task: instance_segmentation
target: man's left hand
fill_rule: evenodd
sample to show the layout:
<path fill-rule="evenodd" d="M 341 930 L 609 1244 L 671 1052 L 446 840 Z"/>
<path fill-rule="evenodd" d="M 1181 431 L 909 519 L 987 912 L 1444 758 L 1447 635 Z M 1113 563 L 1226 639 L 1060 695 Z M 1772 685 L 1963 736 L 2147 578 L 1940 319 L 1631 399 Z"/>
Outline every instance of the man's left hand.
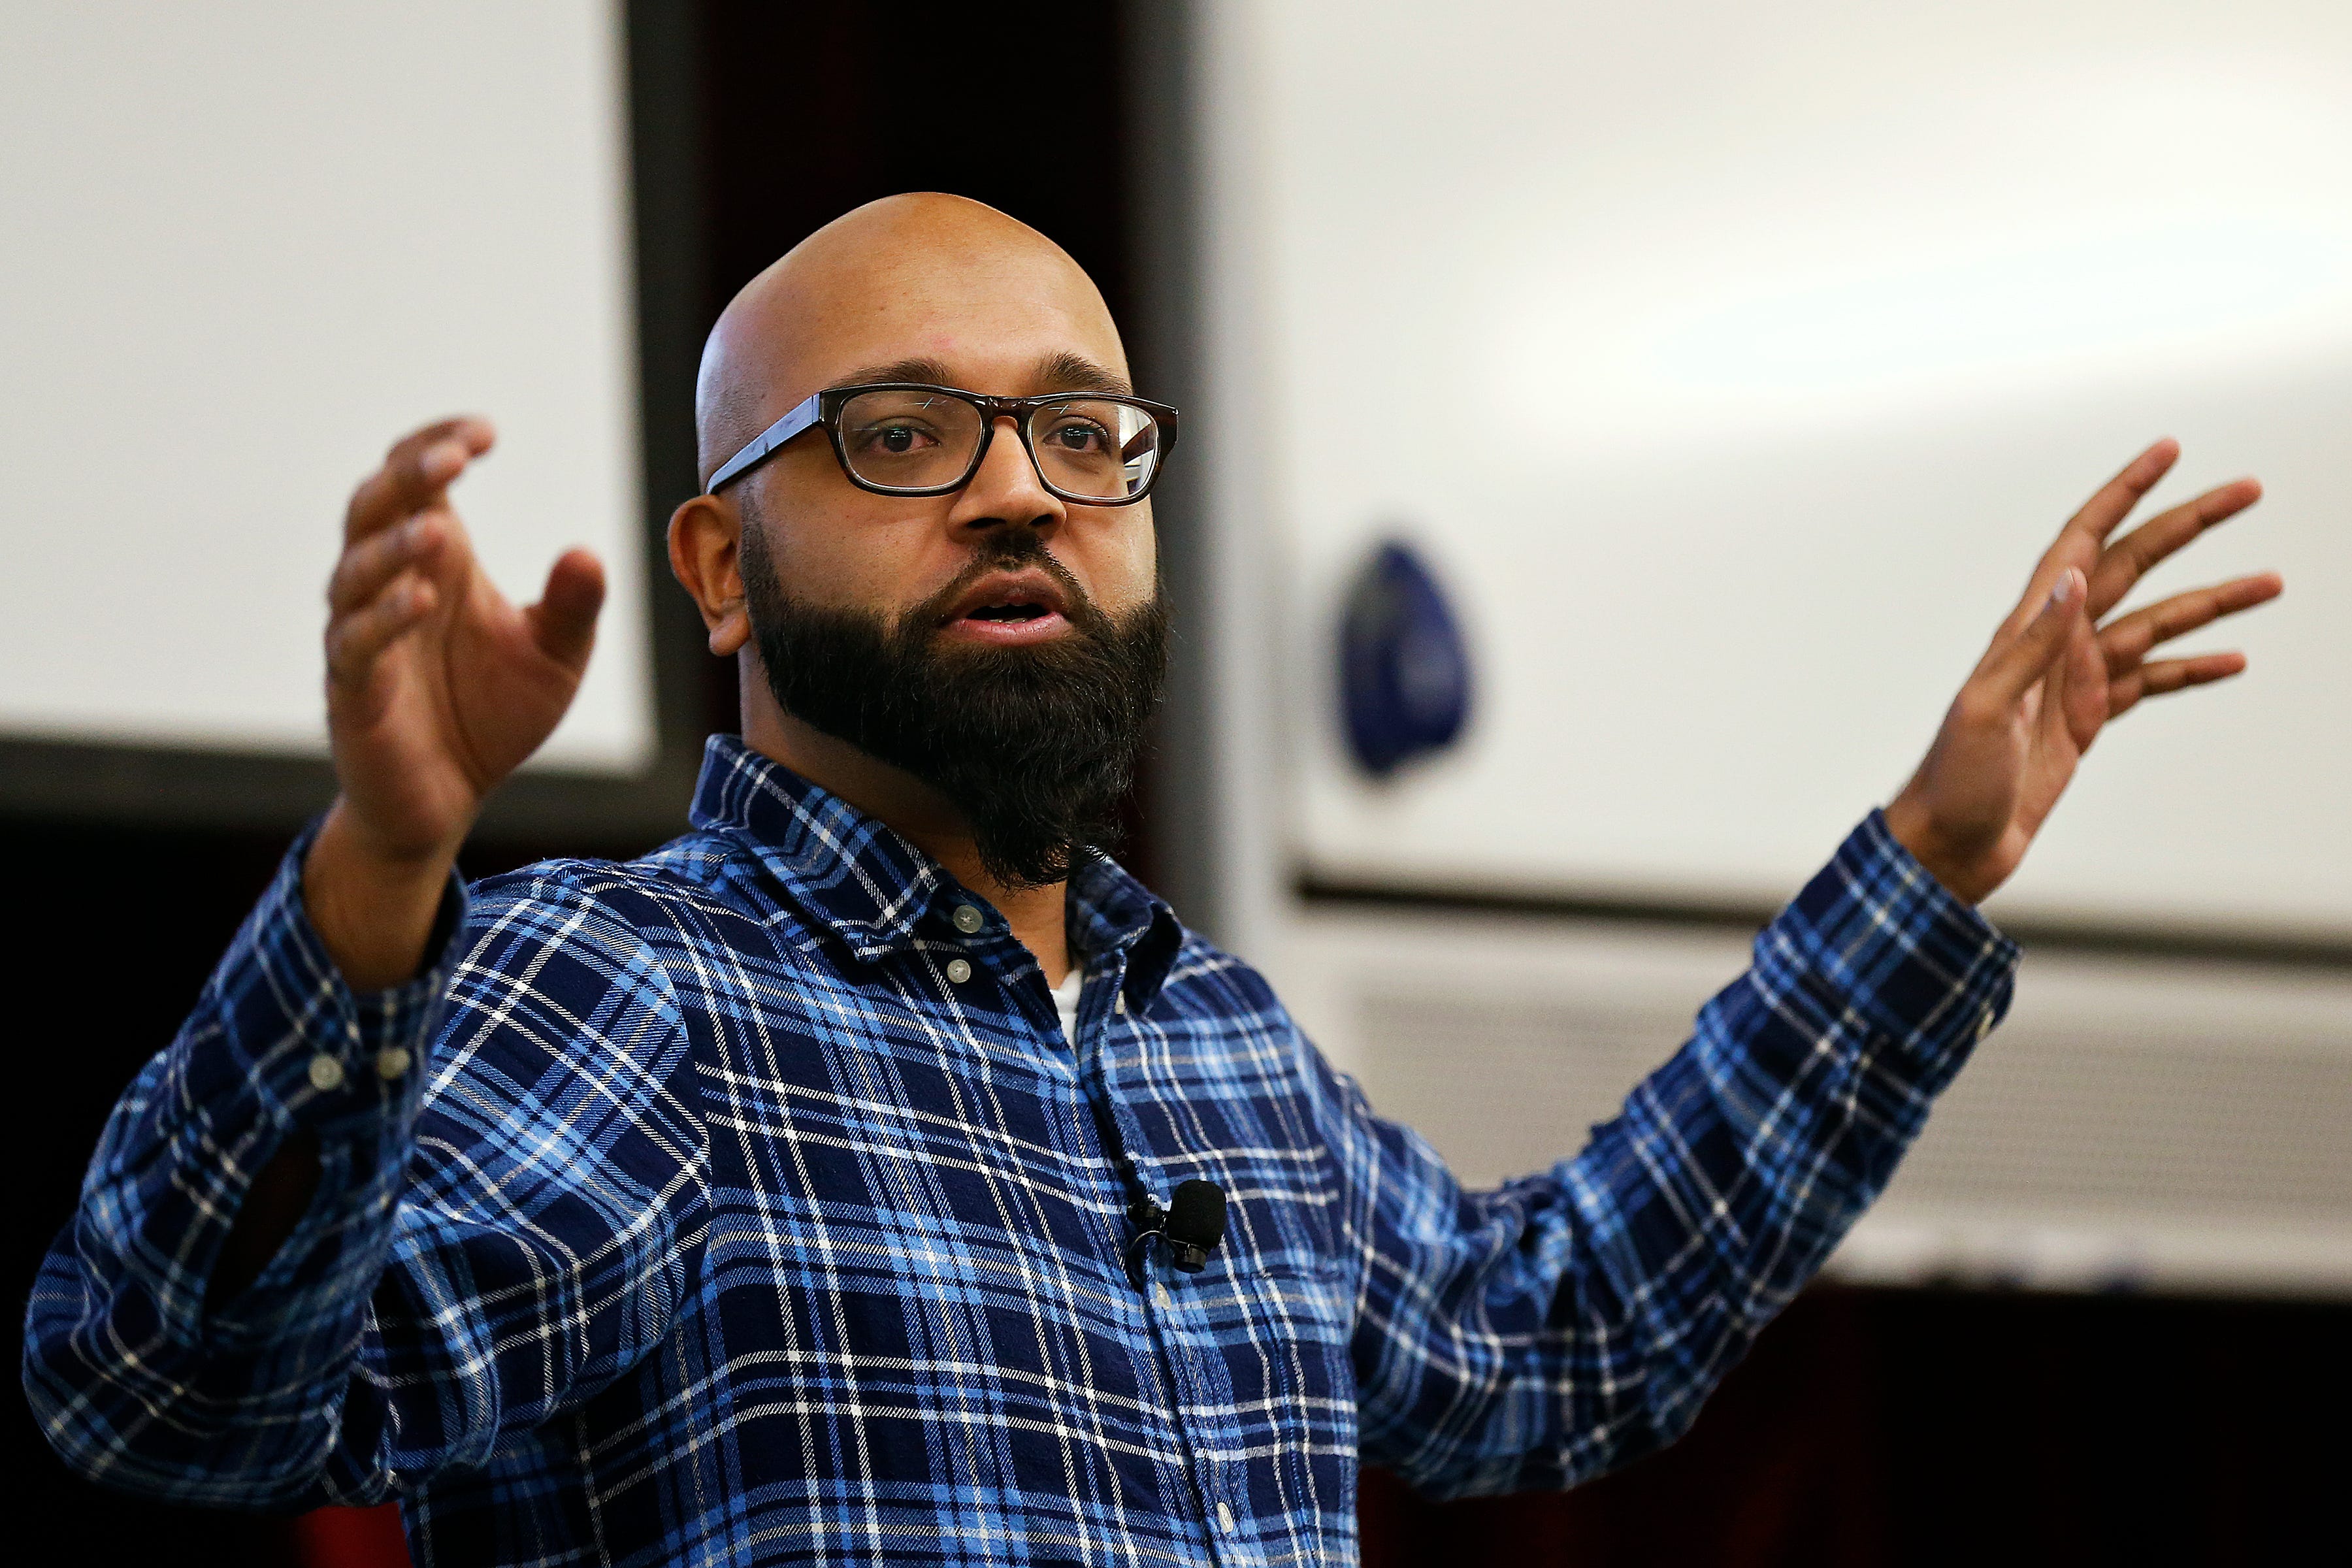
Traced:
<path fill-rule="evenodd" d="M 2146 572 L 2207 530 L 2252 506 L 2262 491 L 2252 478 L 2223 485 L 2157 516 L 2110 544 L 2107 538 L 2177 461 L 2179 447 L 2168 437 L 2146 450 L 2071 518 L 2037 566 L 2023 595 L 1952 704 L 1924 762 L 1885 814 L 1893 835 L 1948 889 L 1973 904 L 2009 878 L 2103 727 L 2146 698 L 2209 684 L 2242 672 L 2246 658 L 2236 651 L 2151 660 L 2150 651 L 2177 637 L 2273 598 L 2284 587 L 2276 573 L 2260 574 L 2180 594 L 2099 625 Z"/>

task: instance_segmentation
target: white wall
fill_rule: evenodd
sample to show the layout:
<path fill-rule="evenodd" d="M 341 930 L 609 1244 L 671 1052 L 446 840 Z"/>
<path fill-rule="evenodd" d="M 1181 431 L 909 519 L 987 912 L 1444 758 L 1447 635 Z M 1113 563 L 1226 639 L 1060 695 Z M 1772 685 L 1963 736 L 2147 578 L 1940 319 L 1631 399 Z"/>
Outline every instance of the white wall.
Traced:
<path fill-rule="evenodd" d="M 527 602 L 562 548 L 586 542 L 603 555 L 613 585 L 595 660 L 574 709 L 541 756 L 547 765 L 601 771 L 633 769 L 653 750 L 638 449 L 622 41 L 611 0 L 338 0 L 333 4 L 10 0 L 0 7 L 0 732 L 300 752 L 320 751 L 321 597 L 349 489 L 405 429 L 451 411 L 484 411 L 500 426 L 500 447 L 457 494 L 482 555 L 509 594 Z"/>
<path fill-rule="evenodd" d="M 1996 916 L 2050 915 L 2120 927 L 2352 935 L 2352 704 L 2344 700 L 2352 477 L 2352 7 L 1990 1 L 1964 7 L 1676 0 L 1644 6 L 1214 0 L 1202 8 L 1207 390 L 1187 448 L 1209 479 L 1213 581 L 1195 634 L 1213 670 L 1220 938 L 1262 966 L 1332 1060 L 1478 1183 L 1569 1155 L 1747 959 L 1738 932 L 1578 921 L 1477 919 L 1303 904 L 1297 869 L 1409 886 L 1774 903 L 1797 889 L 1853 821 L 1896 789 L 2047 539 L 2084 495 L 2159 433 L 2188 450 L 2158 504 L 2251 470 L 2271 495 L 2162 577 L 2163 589 L 2274 565 L 2289 594 L 2228 637 L 2254 661 L 2236 686 L 2148 706 L 2103 740 Z M 2352 1292 L 2352 1162 L 2343 1139 L 2352 983 L 2340 969 L 2034 952 L 2012 1009 L 1835 1266 L 1855 1278 Z M 1470 616 L 1483 703 L 1460 752 L 1382 788 L 1351 773 L 1336 734 L 1331 637 L 1339 584 L 1391 525 L 1423 546 Z"/>
<path fill-rule="evenodd" d="M 1855 1279 L 2352 1296 L 2352 972 L 2283 971 L 2216 961 L 2035 955 L 2023 967 L 2010 1019 L 1979 1047 L 1894 1178 L 1835 1256 L 1832 1270 Z M 1615 1114 L 1628 1089 L 1687 1037 L 1697 1005 L 1747 965 L 1748 946 L 1738 932 L 1497 918 L 1320 911 L 1295 923 L 1285 952 L 1283 998 L 1328 1056 L 1360 1079 L 1374 1104 L 1425 1134 L 1465 1184 L 1483 1186 L 1545 1167 L 1580 1146 L 1589 1127 Z"/>
<path fill-rule="evenodd" d="M 2188 454 L 2156 504 L 2251 471 L 2270 497 L 2159 577 L 2157 592 L 2273 565 L 2287 574 L 2287 598 L 2196 647 L 2244 647 L 2253 670 L 2233 688 L 2150 705 L 2105 739 L 1996 914 L 2352 934 L 2352 704 L 2343 700 L 2352 481 L 2352 8 L 2332 0 L 2215 5 L 1994 0 L 1964 7 L 1676 0 L 1643 6 L 1256 0 L 1210 6 L 1205 37 L 1213 388 L 1198 458 L 1220 472 L 1227 690 L 1261 711 L 1232 721 L 1228 783 L 1276 803 L 1228 845 L 1246 872 L 1287 863 L 1383 881 L 1764 901 L 1791 892 L 1855 819 L 1897 787 L 2046 540 L 2086 494 L 2158 434 L 2178 435 Z M 1483 681 L 1474 728 L 1460 752 L 1386 787 L 1349 771 L 1333 721 L 1330 636 L 1339 584 L 1389 528 L 1422 543 L 1467 613 Z"/>

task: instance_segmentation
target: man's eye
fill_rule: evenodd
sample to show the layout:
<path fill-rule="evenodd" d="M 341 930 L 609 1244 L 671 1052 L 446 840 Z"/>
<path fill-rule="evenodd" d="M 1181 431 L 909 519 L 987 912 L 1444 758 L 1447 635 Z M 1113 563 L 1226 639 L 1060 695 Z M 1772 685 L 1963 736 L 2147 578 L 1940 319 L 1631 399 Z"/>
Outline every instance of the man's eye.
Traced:
<path fill-rule="evenodd" d="M 899 424 L 869 427 L 861 433 L 861 446 L 885 455 L 904 455 L 937 442 L 929 433 L 915 426 Z"/>
<path fill-rule="evenodd" d="M 1090 423 L 1074 422 L 1057 427 L 1050 436 L 1050 440 L 1071 451 L 1090 452 L 1103 450 L 1108 434 L 1100 426 Z"/>

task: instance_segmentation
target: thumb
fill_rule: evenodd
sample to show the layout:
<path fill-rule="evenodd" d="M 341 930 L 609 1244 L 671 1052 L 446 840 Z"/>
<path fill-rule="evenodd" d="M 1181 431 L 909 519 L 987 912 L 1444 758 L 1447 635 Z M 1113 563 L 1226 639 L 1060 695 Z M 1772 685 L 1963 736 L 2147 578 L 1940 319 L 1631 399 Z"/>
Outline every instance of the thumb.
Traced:
<path fill-rule="evenodd" d="M 2004 705 L 2016 703 L 2037 682 L 2048 674 L 2067 644 L 2086 590 L 2084 574 L 2078 568 L 2069 567 L 2063 572 L 2039 612 L 2012 643 L 1994 658 L 1986 673 L 1990 686 Z"/>
<path fill-rule="evenodd" d="M 2108 717 L 2109 694 L 2105 663 L 2095 633 L 2086 617 L 2073 617 L 2071 634 L 2059 667 L 2062 671 L 2053 708 L 2057 710 L 2078 752 L 2088 750 Z"/>
<path fill-rule="evenodd" d="M 583 548 L 568 551 L 551 567 L 541 599 L 525 612 L 534 642 L 543 654 L 574 670 L 584 666 L 593 641 L 595 623 L 605 595 L 604 568 L 596 556 Z"/>

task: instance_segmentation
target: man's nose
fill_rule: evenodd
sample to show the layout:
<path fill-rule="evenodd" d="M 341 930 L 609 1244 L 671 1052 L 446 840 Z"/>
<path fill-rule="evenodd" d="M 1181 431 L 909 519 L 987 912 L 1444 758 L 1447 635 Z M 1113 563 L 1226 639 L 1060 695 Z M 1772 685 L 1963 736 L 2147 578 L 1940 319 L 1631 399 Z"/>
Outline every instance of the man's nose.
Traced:
<path fill-rule="evenodd" d="M 983 528 L 1010 523 L 1024 523 L 1041 531 L 1050 531 L 1066 518 L 1066 503 L 1045 489 L 1013 417 L 1001 415 L 993 423 L 991 439 L 979 468 L 957 498 L 948 521 L 953 528 Z"/>

